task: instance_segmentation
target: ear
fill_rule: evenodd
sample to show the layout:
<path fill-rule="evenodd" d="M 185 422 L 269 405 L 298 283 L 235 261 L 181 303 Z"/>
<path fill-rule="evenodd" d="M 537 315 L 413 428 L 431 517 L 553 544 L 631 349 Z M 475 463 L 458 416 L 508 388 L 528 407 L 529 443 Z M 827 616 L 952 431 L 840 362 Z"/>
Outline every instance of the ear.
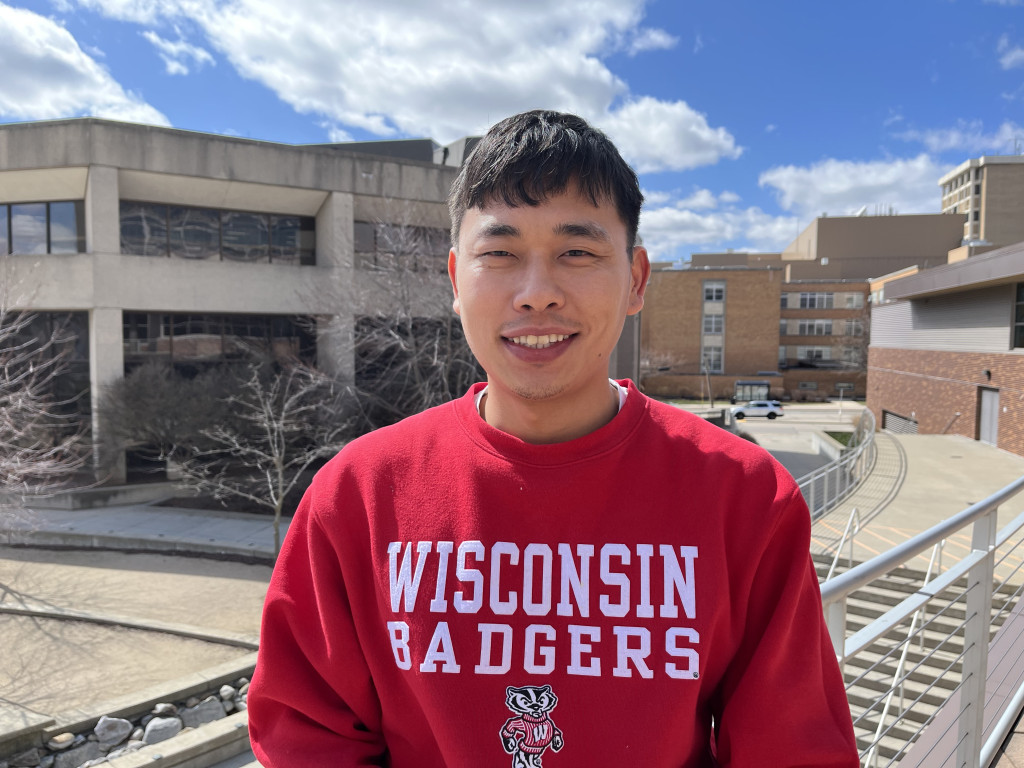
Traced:
<path fill-rule="evenodd" d="M 448 259 L 448 274 L 452 285 L 453 293 L 453 309 L 457 315 L 461 315 L 460 308 L 459 294 L 456 275 L 456 251 L 454 247 L 450 249 Z"/>
<path fill-rule="evenodd" d="M 651 271 L 648 254 L 644 246 L 634 246 L 633 251 L 633 258 L 630 266 L 631 274 L 631 280 L 630 293 L 627 314 L 632 315 L 637 313 L 643 308 L 646 289 Z"/>

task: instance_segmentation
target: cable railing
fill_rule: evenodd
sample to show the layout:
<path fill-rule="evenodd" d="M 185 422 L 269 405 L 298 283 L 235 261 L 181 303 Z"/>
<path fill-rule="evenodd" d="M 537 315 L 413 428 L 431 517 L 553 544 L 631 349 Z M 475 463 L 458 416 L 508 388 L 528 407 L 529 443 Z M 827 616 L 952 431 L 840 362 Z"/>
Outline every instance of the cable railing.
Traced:
<path fill-rule="evenodd" d="M 997 531 L 997 509 L 1024 490 L 1024 476 L 994 494 L 893 549 L 822 584 L 821 591 L 829 631 L 845 678 L 864 768 L 963 766 L 967 768 L 988 768 L 1024 706 L 1024 511 Z M 906 596 L 890 608 L 847 636 L 851 608 L 877 607 L 882 589 Z M 943 572 L 943 543 L 950 538 L 970 534 L 970 552 Z M 907 563 L 933 548 L 927 572 L 912 570 Z M 992 641 L 993 631 L 1005 627 Z"/>
<path fill-rule="evenodd" d="M 844 450 L 839 458 L 797 479 L 797 483 L 811 512 L 813 521 L 822 517 L 851 495 L 870 472 L 875 460 L 876 450 L 874 438 L 876 424 L 874 414 L 865 407 L 859 418 L 848 449 Z"/>

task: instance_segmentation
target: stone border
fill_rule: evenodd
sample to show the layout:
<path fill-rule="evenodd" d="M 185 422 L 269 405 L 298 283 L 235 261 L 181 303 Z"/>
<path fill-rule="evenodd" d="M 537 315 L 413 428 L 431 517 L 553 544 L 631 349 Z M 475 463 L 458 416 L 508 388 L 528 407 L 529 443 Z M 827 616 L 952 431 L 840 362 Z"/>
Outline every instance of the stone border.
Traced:
<path fill-rule="evenodd" d="M 131 719 L 148 713 L 153 707 L 162 702 L 182 700 L 210 692 L 241 677 L 251 677 L 256 661 L 256 652 L 251 652 L 239 659 L 227 662 L 128 694 L 84 708 L 63 713 L 60 721 L 50 718 L 6 734 L 0 734 L 0 755 L 10 756 L 32 748 L 44 746 L 52 737 L 65 732 L 80 733 L 93 729 L 103 716 Z"/>

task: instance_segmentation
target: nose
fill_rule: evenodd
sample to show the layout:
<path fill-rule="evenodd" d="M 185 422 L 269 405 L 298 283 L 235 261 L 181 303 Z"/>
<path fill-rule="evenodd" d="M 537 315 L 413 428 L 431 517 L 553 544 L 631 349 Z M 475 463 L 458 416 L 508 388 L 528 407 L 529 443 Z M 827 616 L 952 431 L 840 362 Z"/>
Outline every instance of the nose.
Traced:
<path fill-rule="evenodd" d="M 521 281 L 515 297 L 515 304 L 517 309 L 525 311 L 542 311 L 561 307 L 564 303 L 564 296 L 555 268 L 546 259 L 528 259 L 521 270 Z"/>

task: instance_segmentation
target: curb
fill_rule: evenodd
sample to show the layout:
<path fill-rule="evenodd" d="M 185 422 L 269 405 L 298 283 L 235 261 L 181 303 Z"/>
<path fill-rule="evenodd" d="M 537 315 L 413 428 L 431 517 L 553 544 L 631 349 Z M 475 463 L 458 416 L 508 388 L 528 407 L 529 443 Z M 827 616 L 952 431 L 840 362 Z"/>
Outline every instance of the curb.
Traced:
<path fill-rule="evenodd" d="M 250 745 L 247 721 L 247 712 L 242 711 L 175 736 L 165 741 L 143 747 L 136 751 L 107 761 L 111 768 L 140 768 L 144 766 L 155 766 L 159 768 L 206 768 L 224 760 L 242 753 L 249 749 Z"/>
<path fill-rule="evenodd" d="M 177 540 L 162 540 L 151 538 L 139 538 L 97 534 L 50 531 L 8 530 L 0 543 L 13 547 L 31 547 L 49 549 L 104 550 L 132 553 L 161 554 L 237 561 L 250 564 L 273 565 L 275 560 L 271 551 L 247 547 L 237 547 Z"/>

